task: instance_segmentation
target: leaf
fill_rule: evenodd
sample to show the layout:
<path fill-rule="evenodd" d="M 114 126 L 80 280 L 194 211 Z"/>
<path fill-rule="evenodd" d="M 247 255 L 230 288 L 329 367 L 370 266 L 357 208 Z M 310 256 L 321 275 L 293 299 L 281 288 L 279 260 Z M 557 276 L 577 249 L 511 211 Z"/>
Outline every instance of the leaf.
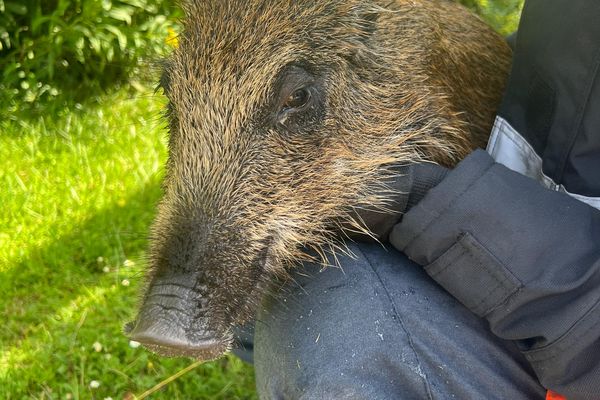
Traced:
<path fill-rule="evenodd" d="M 83 34 L 83 36 L 88 37 L 88 38 L 94 36 L 90 30 L 85 26 L 81 25 L 74 25 L 73 24 L 72 29 L 79 32 Z"/>
<path fill-rule="evenodd" d="M 7 11 L 14 14 L 21 15 L 26 15 L 27 13 L 27 8 L 25 5 L 21 4 L 17 4 L 13 2 L 3 3 Z"/>
<path fill-rule="evenodd" d="M 127 48 L 127 38 L 125 34 L 120 30 L 116 27 L 111 25 L 105 25 L 104 28 L 108 31 L 112 33 L 117 39 L 119 44 L 120 49 L 123 51 Z"/>
<path fill-rule="evenodd" d="M 127 25 L 130 25 L 132 21 L 130 8 L 129 9 L 121 7 L 119 8 L 112 8 L 108 13 L 108 15 L 114 19 L 121 21 L 126 22 Z"/>
<path fill-rule="evenodd" d="M 90 43 L 91 48 L 93 49 L 96 54 L 101 54 L 102 46 L 101 40 L 100 40 L 98 36 L 89 36 L 88 39 Z"/>
<path fill-rule="evenodd" d="M 83 50 L 83 49 L 85 45 L 85 41 L 84 37 L 80 37 L 76 40 L 75 44 L 75 48 L 79 50 Z"/>
<path fill-rule="evenodd" d="M 106 58 L 108 62 L 112 62 L 114 58 L 114 49 L 113 47 L 109 47 L 106 53 Z"/>
<path fill-rule="evenodd" d="M 122 3 L 125 3 L 137 8 L 144 9 L 147 5 L 148 2 L 147 1 L 139 0 L 121 0 Z"/>

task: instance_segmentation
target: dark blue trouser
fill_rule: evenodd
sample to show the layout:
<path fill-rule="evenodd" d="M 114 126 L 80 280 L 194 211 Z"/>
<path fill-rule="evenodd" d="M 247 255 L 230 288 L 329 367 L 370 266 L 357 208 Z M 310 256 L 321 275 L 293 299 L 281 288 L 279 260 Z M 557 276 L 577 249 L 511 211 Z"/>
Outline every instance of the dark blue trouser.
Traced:
<path fill-rule="evenodd" d="M 319 266 L 306 265 L 294 275 L 294 281 L 283 285 L 263 304 L 257 319 L 254 340 L 254 359 L 259 396 L 265 399 L 509 399 L 543 399 L 545 392 L 513 343 L 499 340 L 490 333 L 485 322 L 467 310 L 426 275 L 421 268 L 393 249 L 384 249 L 378 244 L 350 245 L 357 258 L 339 257 L 342 269 L 329 268 L 319 273 Z"/>

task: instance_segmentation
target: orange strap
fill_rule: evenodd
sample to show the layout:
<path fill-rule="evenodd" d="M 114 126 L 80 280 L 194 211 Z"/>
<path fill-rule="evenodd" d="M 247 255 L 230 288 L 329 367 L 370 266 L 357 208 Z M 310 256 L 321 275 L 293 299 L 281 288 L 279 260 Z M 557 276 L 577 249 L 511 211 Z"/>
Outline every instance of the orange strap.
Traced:
<path fill-rule="evenodd" d="M 563 396 L 557 393 L 550 390 L 547 391 L 546 400 L 567 400 L 566 397 Z"/>

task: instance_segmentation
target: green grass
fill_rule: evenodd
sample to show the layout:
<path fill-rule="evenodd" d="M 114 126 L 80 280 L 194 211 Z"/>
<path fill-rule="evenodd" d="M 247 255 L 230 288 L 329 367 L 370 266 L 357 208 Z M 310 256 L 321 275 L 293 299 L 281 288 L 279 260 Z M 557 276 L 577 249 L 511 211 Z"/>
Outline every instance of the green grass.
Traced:
<path fill-rule="evenodd" d="M 151 92 L 133 93 L 122 91 L 102 99 L 99 105 L 84 106 L 33 122 L 22 120 L 3 122 L 0 126 L 0 206 L 0 309 L 3 327 L 0 331 L 0 399 L 42 398 L 47 399 L 132 398 L 191 364 L 192 360 L 158 358 L 142 348 L 132 348 L 121 327 L 134 314 L 144 261 L 145 239 L 160 192 L 160 175 L 166 154 L 164 124 L 161 118 L 162 99 Z M 198 367 L 179 378 L 151 397 L 155 399 L 242 399 L 255 398 L 252 368 L 232 357 Z M 89 388 L 92 381 L 101 383 L 97 389 Z"/>

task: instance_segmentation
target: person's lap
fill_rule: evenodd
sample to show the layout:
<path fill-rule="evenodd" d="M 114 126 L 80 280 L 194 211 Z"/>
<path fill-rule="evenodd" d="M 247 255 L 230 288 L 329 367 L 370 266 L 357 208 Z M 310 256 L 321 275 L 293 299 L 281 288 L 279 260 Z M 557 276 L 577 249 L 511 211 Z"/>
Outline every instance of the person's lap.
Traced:
<path fill-rule="evenodd" d="M 488 331 L 485 321 L 472 314 L 427 276 L 422 269 L 395 250 L 386 250 L 376 244 L 351 245 L 356 258 L 338 256 L 342 269 L 328 268 L 321 272 L 316 265 L 305 265 L 293 275 L 295 282 L 289 282 L 266 300 L 258 313 L 254 339 L 254 359 L 258 391 L 261 398 L 288 399 L 543 399 L 545 392 L 514 345 L 496 338 Z"/>

